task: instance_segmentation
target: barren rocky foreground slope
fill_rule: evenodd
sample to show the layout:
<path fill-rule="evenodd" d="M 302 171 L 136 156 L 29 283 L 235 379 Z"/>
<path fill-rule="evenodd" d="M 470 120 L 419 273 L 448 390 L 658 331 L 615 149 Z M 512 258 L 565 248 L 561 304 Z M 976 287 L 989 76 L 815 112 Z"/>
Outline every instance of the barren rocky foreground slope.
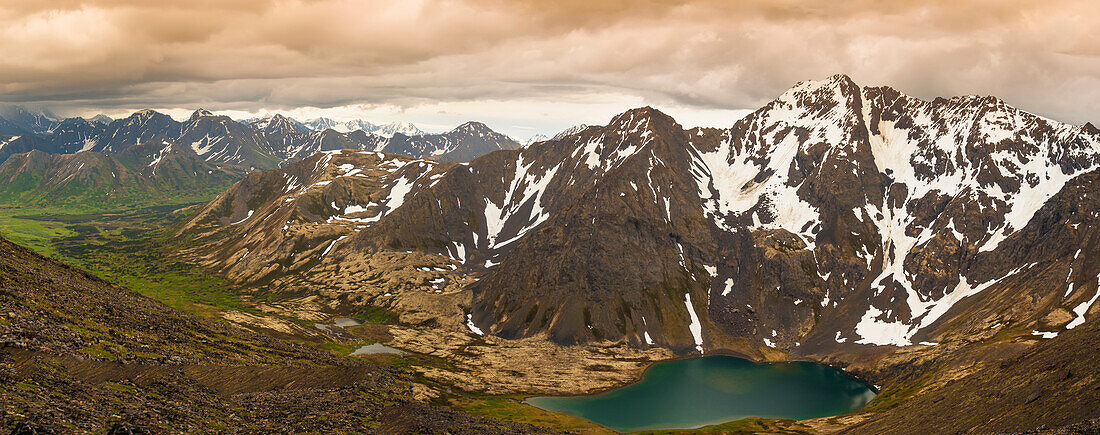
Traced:
<path fill-rule="evenodd" d="M 18 433 L 102 433 L 109 430 L 123 433 L 196 432 L 257 433 L 284 432 L 453 433 L 501 433 L 540 432 L 539 428 L 482 418 L 424 403 L 407 372 L 333 355 L 219 323 L 202 321 L 0 239 L 0 398 L 0 424 Z"/>

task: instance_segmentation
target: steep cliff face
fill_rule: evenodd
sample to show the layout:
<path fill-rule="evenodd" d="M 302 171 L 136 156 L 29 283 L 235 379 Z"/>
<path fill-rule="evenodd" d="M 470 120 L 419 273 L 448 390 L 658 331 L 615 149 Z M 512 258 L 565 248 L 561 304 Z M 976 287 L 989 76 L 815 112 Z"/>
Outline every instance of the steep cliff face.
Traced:
<path fill-rule="evenodd" d="M 397 256 L 416 258 L 407 266 L 461 294 L 457 324 L 509 338 L 546 334 L 559 344 L 606 340 L 663 346 L 684 352 L 726 348 L 738 343 L 796 353 L 856 345 L 904 346 L 962 336 L 1001 321 L 1050 331 L 1073 327 L 1088 318 L 1100 271 L 1091 261 L 1096 168 L 1100 167 L 1100 135 L 1094 127 L 1061 124 L 1013 108 L 994 98 L 962 97 L 922 101 L 888 88 L 861 88 L 843 75 L 800 84 L 727 129 L 684 129 L 671 118 L 649 107 L 627 111 L 601 127 L 589 127 L 517 150 L 497 152 L 464 164 L 442 164 L 368 152 L 326 152 L 280 170 L 251 176 L 194 217 L 180 233 L 198 242 L 186 255 L 249 285 Z M 387 305 L 394 288 L 363 284 L 355 290 L 371 303 Z M 417 285 L 406 289 L 431 295 L 438 286 Z M 241 257 L 244 252 L 262 252 L 262 257 Z"/>

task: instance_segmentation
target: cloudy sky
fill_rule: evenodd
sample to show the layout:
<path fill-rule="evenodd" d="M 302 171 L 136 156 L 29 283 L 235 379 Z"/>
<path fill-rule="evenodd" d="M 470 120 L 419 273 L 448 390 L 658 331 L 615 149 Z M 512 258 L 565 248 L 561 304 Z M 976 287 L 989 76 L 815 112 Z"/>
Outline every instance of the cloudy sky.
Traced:
<path fill-rule="evenodd" d="M 412 121 L 429 130 L 444 130 L 472 118 L 519 138 L 556 131 L 577 123 L 605 123 L 613 114 L 648 104 L 670 113 L 685 125 L 730 125 L 740 115 L 765 103 L 797 82 L 845 72 L 861 85 L 887 85 L 923 98 L 965 94 L 996 95 L 1025 110 L 1068 122 L 1100 121 L 1100 17 L 1092 0 L 999 1 L 794 1 L 610 1 L 588 0 L 523 1 L 215 0 L 3 0 L 0 13 L 0 101 L 49 108 L 63 115 L 105 113 L 118 116 L 146 106 L 181 116 L 198 107 L 237 115 L 280 111 L 306 118 L 322 114 L 337 118 L 363 117 L 374 122 Z"/>

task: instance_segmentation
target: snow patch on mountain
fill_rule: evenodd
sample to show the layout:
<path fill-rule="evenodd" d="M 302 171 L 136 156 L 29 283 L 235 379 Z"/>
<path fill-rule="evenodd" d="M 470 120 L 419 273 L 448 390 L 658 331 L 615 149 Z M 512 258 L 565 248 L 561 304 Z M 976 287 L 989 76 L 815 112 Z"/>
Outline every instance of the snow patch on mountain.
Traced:
<path fill-rule="evenodd" d="M 484 331 L 478 327 L 477 327 L 472 318 L 472 314 L 467 313 L 466 317 L 467 319 L 466 324 L 467 328 L 472 332 L 480 336 L 485 335 Z"/>
<path fill-rule="evenodd" d="M 486 224 L 486 233 L 484 238 L 487 244 L 486 249 L 495 249 L 506 245 L 520 238 L 529 231 L 547 220 L 551 216 L 543 210 L 542 196 L 560 167 L 560 164 L 539 173 L 533 171 L 534 161 L 524 163 L 524 159 L 521 155 L 507 189 L 502 203 L 498 205 L 491 198 L 486 198 L 484 216 Z M 520 229 L 508 239 L 501 241 L 502 232 L 508 222 L 518 217 Z M 518 214 L 527 204 L 531 204 L 528 213 L 522 215 Z"/>
<path fill-rule="evenodd" d="M 1066 325 L 1065 329 L 1072 329 L 1084 323 L 1085 321 L 1085 315 L 1100 296 L 1100 275 L 1098 275 L 1098 287 L 1096 293 L 1088 300 L 1076 306 L 1072 311 L 1076 316 L 1070 323 Z"/>
<path fill-rule="evenodd" d="M 702 335 L 702 327 L 699 319 L 691 300 L 690 293 L 685 293 L 685 302 L 686 308 L 690 317 L 690 323 L 688 326 L 695 344 L 695 349 L 702 354 L 704 350 L 702 346 L 703 342 Z"/>
<path fill-rule="evenodd" d="M 5 140 L 1 141 L 0 142 L 0 150 L 1 150 L 10 143 L 14 142 L 22 136 L 16 136 L 12 136 Z"/>

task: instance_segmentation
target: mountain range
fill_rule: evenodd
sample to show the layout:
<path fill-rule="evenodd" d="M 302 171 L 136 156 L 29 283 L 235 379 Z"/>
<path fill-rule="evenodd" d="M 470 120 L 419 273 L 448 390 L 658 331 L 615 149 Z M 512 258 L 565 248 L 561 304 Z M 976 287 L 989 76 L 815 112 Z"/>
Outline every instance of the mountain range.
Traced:
<path fill-rule="evenodd" d="M 446 133 L 429 135 L 410 123 L 393 123 L 379 126 L 358 119 L 341 123 L 324 118 L 302 122 L 277 114 L 266 118 L 238 121 L 200 109 L 183 122 L 177 121 L 167 115 L 151 110 L 141 110 L 128 117 L 116 120 L 100 116 L 89 120 L 81 118 L 58 119 L 47 112 L 35 113 L 18 106 L 6 106 L 0 116 L 0 161 L 16 153 L 38 150 L 54 154 L 70 154 L 83 151 L 118 153 L 131 146 L 159 138 L 190 147 L 204 160 L 213 164 L 237 165 L 251 170 L 277 168 L 319 151 L 346 148 L 403 153 L 416 157 L 443 160 L 467 160 L 495 150 L 519 148 L 520 144 L 511 138 L 493 131 L 483 124 L 474 122 L 464 124 Z"/>
<path fill-rule="evenodd" d="M 1063 124 L 1026 113 L 988 96 L 921 101 L 885 87 L 859 87 L 844 75 L 822 81 L 804 82 L 727 129 L 683 129 L 671 118 L 651 108 L 631 109 L 602 127 L 588 127 L 560 138 L 454 165 L 352 150 L 325 152 L 275 171 L 251 174 L 193 216 L 181 234 L 225 233 L 187 255 L 244 283 L 268 283 L 287 275 L 311 273 L 330 264 L 356 263 L 395 251 L 414 251 L 456 270 L 426 273 L 449 284 L 457 273 L 477 277 L 462 288 L 472 299 L 460 314 L 479 330 L 511 339 L 545 334 L 561 344 L 611 340 L 697 352 L 754 345 L 796 354 L 848 346 L 907 346 L 953 340 L 1012 325 L 1055 334 L 1084 322 L 1098 291 L 1100 265 L 1082 253 L 1094 252 L 1096 168 L 1100 163 L 1100 132 L 1094 127 Z M 366 302 L 391 305 L 403 295 L 367 287 L 359 294 Z"/>
<path fill-rule="evenodd" d="M 32 111 L 20 106 L 10 105 L 0 105 L 0 133 L 12 135 L 44 134 L 49 132 L 62 121 L 55 115 L 48 111 Z"/>
<path fill-rule="evenodd" d="M 0 194 L 0 202 L 16 205 L 72 204 L 77 206 L 93 204 L 97 206 L 207 200 L 250 171 L 277 168 L 321 151 L 339 149 L 377 150 L 445 161 L 468 160 L 497 150 L 519 148 L 518 143 L 480 123 L 470 122 L 443 134 L 426 134 L 407 122 L 377 126 L 361 121 L 338 124 L 322 118 L 306 124 L 277 114 L 267 118 L 241 122 L 200 109 L 182 123 L 154 110 L 143 110 L 118 120 L 101 117 L 90 120 L 79 118 L 58 119 L 47 112 L 35 113 L 17 106 L 6 106 L 0 116 L 0 161 L 9 162 L 0 167 L 0 176 L 6 181 Z"/>
<path fill-rule="evenodd" d="M 346 133 L 359 130 L 368 133 L 373 133 L 383 137 L 392 137 L 394 134 L 399 133 L 409 136 L 425 135 L 426 133 L 411 123 L 405 122 L 394 122 L 382 125 L 378 125 L 363 120 L 357 119 L 340 122 L 330 119 L 322 117 L 308 121 L 302 122 L 300 126 L 312 131 L 321 131 L 327 129 L 331 129 L 342 133 Z"/>
<path fill-rule="evenodd" d="M 194 203 L 202 202 L 219 193 L 242 177 L 246 171 L 232 165 L 214 165 L 199 158 L 191 148 L 173 144 L 163 140 L 151 140 L 143 144 L 131 146 L 118 153 L 81 152 L 73 154 L 51 154 L 38 150 L 12 155 L 0 165 L 0 204 L 22 207 L 116 208 L 120 207 Z"/>
<path fill-rule="evenodd" d="M 177 256 L 260 293 L 300 297 L 303 287 L 324 306 L 380 306 L 398 313 L 402 322 L 476 336 L 493 335 L 507 339 L 546 339 L 561 346 L 624 343 L 641 348 L 664 347 L 682 355 L 728 353 L 764 359 L 806 358 L 848 367 L 866 379 L 907 386 L 923 375 L 940 380 L 912 387 L 923 407 L 905 406 L 909 414 L 947 432 L 972 427 L 950 417 L 961 410 L 1001 422 L 1001 428 L 1021 427 L 1046 410 L 1068 406 L 1097 385 L 1089 370 L 1063 357 L 1088 351 L 1071 346 L 1095 336 L 1100 294 L 1100 225 L 1100 130 L 1090 124 L 1071 126 L 1025 112 L 992 97 L 913 98 L 888 87 L 862 87 L 840 74 L 821 81 L 804 81 L 728 128 L 683 128 L 672 118 L 648 106 L 624 112 L 604 126 L 584 126 L 521 149 L 492 153 L 465 163 L 438 162 L 370 151 L 333 149 L 279 169 L 251 174 L 173 229 L 186 246 Z M 1075 368 L 1077 374 L 1036 385 L 1026 370 L 997 371 L 1001 383 L 1020 385 L 1013 394 L 1060 385 L 1076 392 L 1036 407 L 1022 397 L 982 403 L 978 390 L 995 388 L 960 368 L 972 364 L 1015 364 L 992 355 L 1032 348 L 1017 361 Z M 974 391 L 943 401 L 949 379 L 965 378 Z M 881 431 L 898 423 L 896 413 L 866 424 Z M 993 403 L 1007 404 L 1003 415 L 988 415 Z"/>

